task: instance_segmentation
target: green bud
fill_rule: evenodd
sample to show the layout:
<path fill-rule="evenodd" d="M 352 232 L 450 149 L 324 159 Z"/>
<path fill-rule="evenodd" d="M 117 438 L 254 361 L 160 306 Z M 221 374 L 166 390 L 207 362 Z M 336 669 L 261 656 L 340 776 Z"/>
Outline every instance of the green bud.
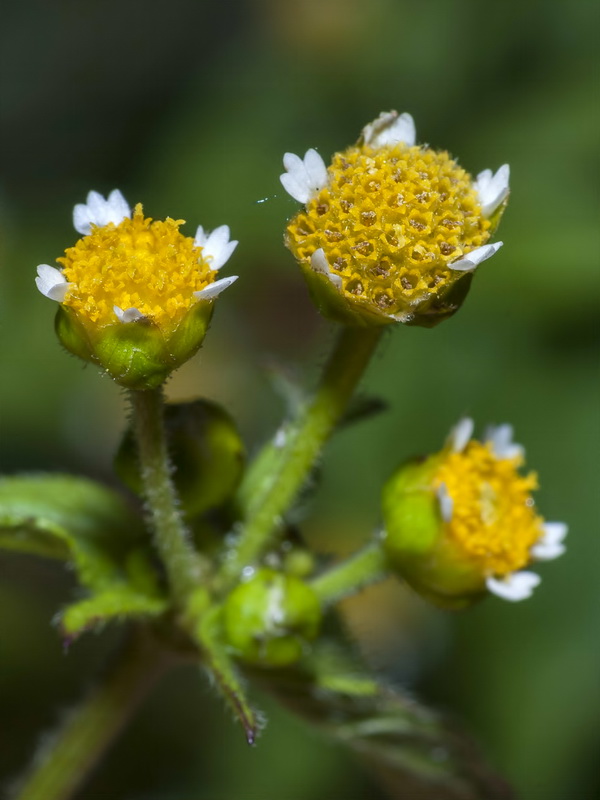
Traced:
<path fill-rule="evenodd" d="M 220 405 L 207 400 L 200 400 L 188 403 L 166 404 L 165 421 L 170 454 L 176 469 L 173 477 L 185 514 L 191 518 L 223 505 L 235 492 L 242 476 L 245 462 L 245 448 L 234 420 Z M 130 426 L 126 431 L 115 458 L 115 470 L 123 482 L 136 494 L 143 495 L 143 486 L 133 431 Z"/>
<path fill-rule="evenodd" d="M 208 329 L 214 306 L 213 301 L 198 301 L 184 316 L 178 326 L 167 334 L 157 325 L 146 318 L 124 323 L 118 321 L 113 324 L 102 326 L 84 325 L 68 306 L 59 306 L 55 322 L 55 330 L 62 345 L 73 354 L 102 368 L 119 384 L 130 389 L 144 390 L 153 389 L 161 385 L 172 371 L 179 367 L 195 354 L 200 347 Z"/>
<path fill-rule="evenodd" d="M 433 478 L 440 462 L 440 455 L 435 455 L 423 461 L 410 462 L 401 467 L 389 480 L 384 487 L 382 495 L 384 527 L 382 544 L 390 565 L 414 590 L 439 607 L 456 610 L 467 606 L 485 594 L 485 582 L 480 569 L 467 559 L 464 554 L 446 534 L 444 521 L 441 516 L 440 505 L 433 484 Z"/>
<path fill-rule="evenodd" d="M 300 658 L 308 642 L 317 636 L 322 616 L 320 604 L 315 592 L 297 577 L 280 573 L 268 568 L 261 568 L 245 582 L 237 586 L 227 598 L 223 611 L 223 622 L 226 641 L 240 659 L 248 663 L 265 667 L 283 667 L 294 663 Z"/>

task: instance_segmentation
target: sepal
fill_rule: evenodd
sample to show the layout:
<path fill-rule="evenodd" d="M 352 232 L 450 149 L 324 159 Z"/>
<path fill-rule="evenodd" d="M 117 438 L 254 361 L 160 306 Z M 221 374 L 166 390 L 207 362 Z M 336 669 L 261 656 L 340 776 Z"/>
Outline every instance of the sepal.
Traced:
<path fill-rule="evenodd" d="M 435 455 L 423 461 L 414 461 L 404 465 L 391 477 L 383 489 L 382 502 L 384 525 L 382 544 L 390 565 L 412 588 L 432 603 L 440 607 L 453 610 L 464 608 L 485 595 L 486 585 L 480 569 L 470 562 L 446 534 L 439 498 L 433 486 L 433 478 L 439 464 L 439 456 Z"/>
<path fill-rule="evenodd" d="M 153 389 L 161 385 L 172 371 L 179 367 L 195 354 L 202 344 L 211 319 L 214 305 L 212 300 L 202 300 L 193 305 L 174 330 L 166 332 L 148 318 L 142 318 L 127 322 L 119 322 L 115 316 L 115 323 L 101 327 L 85 326 L 68 306 L 59 306 L 55 320 L 55 331 L 62 345 L 73 354 L 100 367 L 118 383 L 126 388 L 141 390 Z"/>

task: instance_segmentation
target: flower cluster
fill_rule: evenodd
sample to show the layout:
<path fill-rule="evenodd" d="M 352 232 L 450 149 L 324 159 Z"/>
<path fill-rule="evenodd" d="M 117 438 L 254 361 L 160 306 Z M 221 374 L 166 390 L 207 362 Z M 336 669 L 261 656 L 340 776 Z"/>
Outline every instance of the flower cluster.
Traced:
<path fill-rule="evenodd" d="M 422 462 L 408 464 L 392 477 L 384 492 L 385 547 L 402 575 L 419 590 L 442 605 L 463 605 L 486 590 L 506 600 L 516 601 L 528 598 L 540 581 L 539 575 L 524 568 L 534 562 L 554 559 L 563 553 L 567 526 L 559 522 L 547 522 L 536 513 L 532 492 L 538 487 L 535 473 L 523 475 L 519 471 L 524 463 L 524 448 L 512 441 L 512 428 L 508 424 L 487 428 L 482 442 L 472 439 L 473 421 L 466 417 L 454 428 L 444 449 Z M 415 532 L 420 526 L 421 534 L 415 538 Z"/>
<path fill-rule="evenodd" d="M 494 174 L 487 169 L 474 179 L 446 153 L 416 144 L 415 125 L 410 114 L 384 113 L 364 128 L 358 143 L 334 155 L 329 168 L 315 149 L 309 149 L 303 158 L 287 152 L 281 182 L 291 196 L 306 206 L 287 225 L 286 243 L 299 262 L 324 313 L 353 320 L 355 324 L 384 324 L 397 321 L 415 324 L 433 324 L 457 310 L 462 299 L 456 292 L 456 283 L 463 278 L 462 290 L 469 287 L 463 279 L 499 250 L 503 242 L 489 243 L 508 196 L 509 167 L 505 164 Z M 319 294 L 314 276 L 322 276 Z"/>

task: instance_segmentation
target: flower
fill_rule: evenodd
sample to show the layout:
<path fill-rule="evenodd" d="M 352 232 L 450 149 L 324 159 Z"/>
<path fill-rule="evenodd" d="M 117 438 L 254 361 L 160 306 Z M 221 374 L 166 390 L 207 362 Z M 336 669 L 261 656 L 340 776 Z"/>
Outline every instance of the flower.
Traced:
<path fill-rule="evenodd" d="M 512 440 L 512 427 L 506 424 L 487 428 L 482 442 L 472 439 L 473 421 L 467 417 L 454 426 L 444 450 L 423 462 L 405 467 L 391 479 L 384 492 L 387 553 L 410 584 L 439 604 L 454 606 L 466 604 L 486 590 L 506 600 L 517 601 L 529 597 L 540 581 L 539 575 L 526 569 L 532 562 L 553 559 L 563 554 L 567 526 L 563 523 L 546 521 L 536 513 L 532 492 L 537 488 L 537 476 L 533 473 L 522 475 L 519 470 L 524 464 L 524 448 Z"/>
<path fill-rule="evenodd" d="M 334 155 L 329 169 L 315 149 L 308 150 L 303 159 L 291 153 L 284 154 L 285 173 L 280 176 L 285 190 L 305 206 L 287 225 L 286 244 L 299 261 L 313 295 L 323 313 L 351 324 L 385 324 L 397 321 L 411 324 L 432 325 L 455 312 L 466 295 L 474 269 L 497 252 L 503 242 L 489 243 L 507 201 L 509 186 L 509 166 L 504 164 L 495 174 L 485 169 L 475 180 L 448 155 L 417 144 L 413 117 L 393 111 L 382 114 L 364 128 L 358 143 Z"/>
<path fill-rule="evenodd" d="M 189 358 L 200 346 L 209 323 L 214 299 L 238 278 L 233 276 L 215 280 L 216 273 L 228 260 L 238 243 L 230 240 L 229 228 L 225 224 L 208 234 L 199 226 L 194 240 L 178 231 L 184 220 L 155 221 L 144 216 L 140 203 L 132 211 L 120 191 L 114 190 L 106 198 L 94 191 L 89 193 L 85 204 L 76 204 L 73 214 L 74 227 L 83 237 L 58 260 L 61 270 L 44 263 L 38 267 L 37 287 L 42 294 L 60 304 L 56 328 L 63 344 L 78 356 L 102 365 L 119 383 L 135 388 L 149 388 L 160 383 L 169 372 Z"/>

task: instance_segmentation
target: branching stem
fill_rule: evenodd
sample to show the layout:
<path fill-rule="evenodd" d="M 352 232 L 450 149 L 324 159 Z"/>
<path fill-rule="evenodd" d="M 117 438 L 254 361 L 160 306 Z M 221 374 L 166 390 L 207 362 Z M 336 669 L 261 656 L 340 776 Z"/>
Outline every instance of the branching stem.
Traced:
<path fill-rule="evenodd" d="M 222 567 L 220 578 L 223 586 L 228 587 L 238 578 L 244 567 L 255 564 L 271 543 L 273 534 L 281 524 L 282 516 L 287 512 L 316 462 L 324 445 L 340 419 L 381 338 L 383 328 L 346 327 L 341 330 L 332 354 L 325 367 L 320 384 L 311 400 L 285 430 L 278 448 L 277 471 L 257 487 L 246 522 Z"/>
<path fill-rule="evenodd" d="M 386 558 L 379 543 L 374 541 L 348 559 L 338 563 L 328 570 L 320 575 L 311 582 L 312 587 L 325 605 L 330 605 L 345 597 L 355 593 L 361 589 L 385 577 L 387 566 Z"/>

